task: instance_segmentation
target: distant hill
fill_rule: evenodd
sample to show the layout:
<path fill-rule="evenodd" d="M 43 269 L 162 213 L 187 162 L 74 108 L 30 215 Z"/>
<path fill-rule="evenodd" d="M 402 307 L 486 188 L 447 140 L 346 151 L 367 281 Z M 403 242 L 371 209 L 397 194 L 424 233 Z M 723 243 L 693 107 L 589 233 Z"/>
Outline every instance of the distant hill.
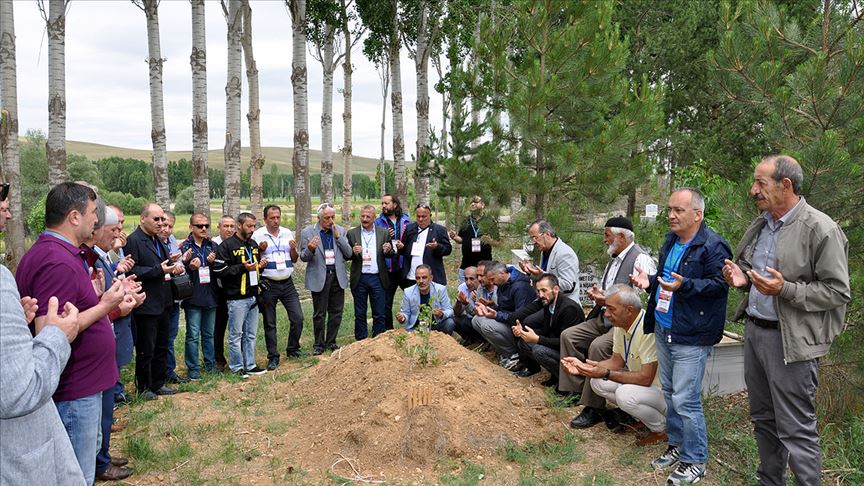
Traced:
<path fill-rule="evenodd" d="M 150 162 L 152 158 L 152 151 L 119 147 L 86 142 L 72 141 L 67 141 L 67 153 L 81 154 L 93 161 L 108 157 L 115 156 L 123 158 L 133 158 Z M 291 161 L 293 154 L 293 148 L 287 147 L 261 147 L 266 160 L 264 172 L 269 174 L 271 165 L 275 164 L 279 169 L 280 173 L 292 173 Z M 360 174 L 375 175 L 378 159 L 354 156 L 352 160 L 352 172 Z M 224 168 L 224 154 L 222 149 L 208 151 L 208 166 L 215 168 Z M 321 152 L 317 150 L 310 150 L 310 158 L 309 163 L 310 173 L 320 173 Z M 185 158 L 191 161 L 192 157 L 191 151 L 168 151 L 168 161 L 175 161 Z M 342 174 L 342 153 L 334 152 L 333 157 L 334 173 Z M 241 159 L 244 169 L 248 164 L 250 157 L 249 147 L 243 147 L 241 151 Z"/>

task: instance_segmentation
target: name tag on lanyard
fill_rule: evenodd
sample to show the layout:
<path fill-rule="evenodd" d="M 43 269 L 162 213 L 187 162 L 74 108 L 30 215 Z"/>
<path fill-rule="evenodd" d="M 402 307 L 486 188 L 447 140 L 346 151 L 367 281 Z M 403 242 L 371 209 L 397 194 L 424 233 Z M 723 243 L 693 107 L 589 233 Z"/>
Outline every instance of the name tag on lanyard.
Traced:
<path fill-rule="evenodd" d="M 198 272 L 199 276 L 199 282 L 202 284 L 209 284 L 211 280 L 210 272 L 210 268 L 208 267 L 200 267 Z"/>
<path fill-rule="evenodd" d="M 332 249 L 325 249 L 324 256 L 325 254 L 325 264 L 328 265 L 335 265 L 335 251 Z"/>
<path fill-rule="evenodd" d="M 481 250 L 481 240 L 478 238 L 472 238 L 471 241 L 471 249 L 472 253 L 479 253 Z"/>

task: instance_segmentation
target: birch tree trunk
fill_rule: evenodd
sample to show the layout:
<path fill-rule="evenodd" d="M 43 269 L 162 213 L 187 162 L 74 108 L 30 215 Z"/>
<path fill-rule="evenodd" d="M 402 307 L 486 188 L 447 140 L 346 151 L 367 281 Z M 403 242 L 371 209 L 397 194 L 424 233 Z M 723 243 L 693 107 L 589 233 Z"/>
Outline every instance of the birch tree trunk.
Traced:
<path fill-rule="evenodd" d="M 400 55 L 401 47 L 398 22 L 398 0 L 391 0 L 393 16 L 390 46 L 390 64 L 392 88 L 391 95 L 391 100 L 393 123 L 393 152 L 396 189 L 395 193 L 402 202 L 403 206 L 407 206 L 407 176 L 405 164 L 403 116 Z"/>
<path fill-rule="evenodd" d="M 46 29 L 48 38 L 49 62 L 48 76 L 49 94 L 48 111 L 49 123 L 46 149 L 48 168 L 48 185 L 52 187 L 67 180 L 67 159 L 65 142 L 66 130 L 65 58 L 65 16 L 66 0 L 50 0 Z"/>
<path fill-rule="evenodd" d="M 388 189 L 386 185 L 385 146 L 386 125 L 387 103 L 387 96 L 389 92 L 390 80 L 389 62 L 385 61 L 382 65 L 380 71 L 382 98 L 382 117 L 381 126 L 380 149 L 379 173 L 380 187 L 380 194 L 382 198 L 386 194 Z"/>
<path fill-rule="evenodd" d="M 321 154 L 321 181 L 320 194 L 321 202 L 334 203 L 332 146 L 333 106 L 333 96 L 334 74 L 336 67 L 334 63 L 334 27 L 330 25 L 324 25 L 324 36 L 321 54 L 321 61 L 323 73 L 323 87 L 321 125 L 322 131 Z"/>
<path fill-rule="evenodd" d="M 351 58 L 352 42 L 351 32 L 348 24 L 348 20 L 346 0 L 341 0 L 342 18 L 342 34 L 344 41 L 344 57 L 342 66 L 343 72 L 343 146 L 342 150 L 344 167 L 343 171 L 342 220 L 344 225 L 349 226 L 351 221 L 352 195 L 352 163 L 353 151 L 352 128 L 352 78 L 353 70 Z"/>
<path fill-rule="evenodd" d="M 247 117 L 249 128 L 251 158 L 250 162 L 251 172 L 251 212 L 256 215 L 261 215 L 263 208 L 263 196 L 262 171 L 265 159 L 261 149 L 260 130 L 259 86 L 257 65 L 254 58 L 252 43 L 252 26 L 251 21 L 252 11 L 248 0 L 243 0 L 243 30 L 242 43 L 246 68 L 246 73 L 249 90 L 248 96 L 249 102 L 249 110 Z"/>
<path fill-rule="evenodd" d="M 2 109 L 0 116 L 0 154 L 2 154 L 2 165 L 0 165 L 0 179 L 10 184 L 9 203 L 13 218 L 8 221 L 5 236 L 5 264 L 10 271 L 14 272 L 24 253 L 24 221 L 22 209 L 20 171 L 19 133 L 18 129 L 16 53 L 13 8 L 13 0 L 0 0 L 0 102 Z"/>
<path fill-rule="evenodd" d="M 192 53 L 190 57 L 190 62 L 192 71 L 193 99 L 192 137 L 193 149 L 192 159 L 193 171 L 194 210 L 210 217 L 208 163 L 208 142 L 206 56 L 205 0 L 192 0 Z"/>
<path fill-rule="evenodd" d="M 416 44 L 415 62 L 416 74 L 416 85 L 417 99 L 416 103 L 417 121 L 417 129 L 415 183 L 416 195 L 418 204 L 429 204 L 429 171 L 428 167 L 429 133 L 429 105 L 428 82 L 428 61 L 431 49 L 428 36 L 428 5 L 426 1 L 420 1 L 419 16 Z"/>
<path fill-rule="evenodd" d="M 152 123 L 151 136 L 153 151 L 152 157 L 156 202 L 167 211 L 170 207 L 170 199 L 167 163 L 166 133 L 164 119 L 163 86 L 162 78 L 163 64 L 165 60 L 161 56 L 161 50 L 159 34 L 158 0 L 143 0 L 143 8 L 147 21 L 149 79 Z"/>
<path fill-rule="evenodd" d="M 294 178 L 295 218 L 298 235 L 302 228 L 309 224 L 311 217 L 311 203 L 309 189 L 308 157 L 309 153 L 307 73 L 306 60 L 306 42 L 305 27 L 307 22 L 306 15 L 306 0 L 287 0 L 290 9 L 292 18 L 292 82 L 294 102 L 294 144 L 292 162 L 292 166 Z"/>
<path fill-rule="evenodd" d="M 223 203 L 223 214 L 230 215 L 236 218 L 240 211 L 241 161 L 241 125 L 242 63 L 241 43 L 242 31 L 242 0 L 228 0 L 227 29 L 227 79 L 225 91 L 226 97 L 226 131 L 224 151 L 225 165 L 225 193 Z"/>

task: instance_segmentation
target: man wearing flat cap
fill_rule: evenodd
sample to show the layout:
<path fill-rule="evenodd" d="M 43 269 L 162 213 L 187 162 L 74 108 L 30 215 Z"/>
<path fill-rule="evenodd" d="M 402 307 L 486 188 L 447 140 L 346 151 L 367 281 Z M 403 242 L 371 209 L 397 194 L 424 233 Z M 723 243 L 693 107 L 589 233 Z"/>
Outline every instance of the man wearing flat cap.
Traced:
<path fill-rule="evenodd" d="M 599 285 L 592 288 L 586 293 L 595 303 L 585 321 L 562 332 L 560 344 L 560 356 L 565 357 L 575 357 L 582 361 L 589 359 L 598 362 L 612 357 L 612 324 L 604 315 L 605 300 L 604 292 L 616 284 L 630 285 L 629 278 L 636 266 L 652 273 L 657 267 L 647 252 L 635 243 L 632 223 L 627 217 L 619 216 L 608 219 L 605 225 L 603 242 L 607 245 L 607 252 L 611 259 L 606 266 Z M 619 419 L 624 418 L 620 413 L 605 410 L 606 400 L 594 392 L 590 385 L 590 381 L 583 376 L 570 374 L 565 371 L 562 365 L 559 375 L 559 391 L 567 393 L 582 394 L 579 403 L 584 407 L 581 413 L 570 422 L 573 428 L 588 428 L 605 419 L 610 428 L 618 427 Z"/>

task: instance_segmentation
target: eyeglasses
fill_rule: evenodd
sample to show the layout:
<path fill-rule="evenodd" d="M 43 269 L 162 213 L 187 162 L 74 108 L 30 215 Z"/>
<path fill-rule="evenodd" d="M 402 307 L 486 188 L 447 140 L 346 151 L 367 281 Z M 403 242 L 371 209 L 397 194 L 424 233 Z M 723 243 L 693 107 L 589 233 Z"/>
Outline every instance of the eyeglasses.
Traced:
<path fill-rule="evenodd" d="M 153 220 L 157 222 L 162 222 L 167 221 L 167 218 L 165 217 L 154 217 Z"/>
<path fill-rule="evenodd" d="M 199 229 L 205 229 L 209 228 L 210 225 L 208 224 L 193 224 L 190 226 L 193 226 Z"/>
<path fill-rule="evenodd" d="M 7 199 L 10 187 L 10 183 L 2 183 L 4 184 L 0 184 L 0 202 L 4 201 Z"/>

